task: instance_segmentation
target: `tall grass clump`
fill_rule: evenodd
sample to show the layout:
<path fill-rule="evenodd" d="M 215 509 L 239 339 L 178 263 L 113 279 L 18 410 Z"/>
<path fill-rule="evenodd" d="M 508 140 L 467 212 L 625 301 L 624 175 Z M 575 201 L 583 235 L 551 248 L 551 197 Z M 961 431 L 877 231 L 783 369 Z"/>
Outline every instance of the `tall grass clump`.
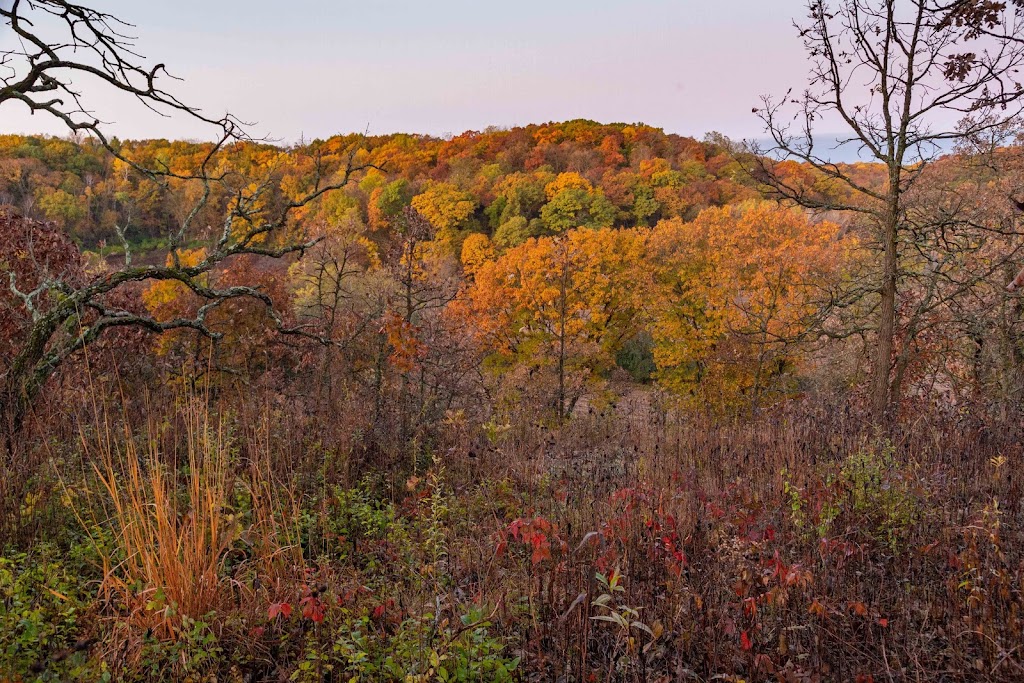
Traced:
<path fill-rule="evenodd" d="M 230 436 L 223 420 L 214 418 L 198 399 L 184 399 L 177 416 L 181 427 L 180 452 L 164 453 L 161 447 L 166 441 L 161 431 L 173 428 L 167 423 L 151 425 L 144 435 L 134 435 L 126 424 L 117 435 L 108 422 L 95 440 L 82 436 L 81 446 L 92 466 L 102 500 L 90 493 L 88 510 L 83 510 L 80 519 L 92 514 L 90 528 L 104 572 L 100 594 L 158 637 L 174 639 L 185 617 L 194 620 L 225 608 L 232 595 L 222 572 L 230 548 L 239 538 L 241 527 L 230 506 L 235 482 L 231 473 L 232 450 Z"/>
<path fill-rule="evenodd" d="M 48 541 L 64 559 L 58 566 L 70 573 L 90 616 L 78 642 L 66 643 L 71 636 L 60 636 L 66 653 L 55 644 L 36 647 L 14 671 L 23 676 L 36 670 L 68 673 L 72 654 L 87 663 L 88 676 L 121 670 L 125 680 L 204 680 L 224 660 L 244 662 L 250 671 L 274 670 L 275 664 L 267 659 L 267 647 L 281 634 L 265 630 L 269 606 L 311 590 L 306 537 L 310 514 L 301 505 L 306 498 L 274 466 L 275 452 L 265 437 L 273 427 L 264 420 L 249 422 L 207 392 L 180 392 L 149 403 L 141 415 L 125 402 L 96 402 L 80 415 L 77 437 L 49 458 L 52 493 L 38 486 L 31 493 L 49 518 L 67 521 L 68 531 Z M 30 605 L 52 593 L 48 585 L 37 581 L 19 590 Z M 17 559 L 20 555 L 6 551 L 0 558 Z"/>

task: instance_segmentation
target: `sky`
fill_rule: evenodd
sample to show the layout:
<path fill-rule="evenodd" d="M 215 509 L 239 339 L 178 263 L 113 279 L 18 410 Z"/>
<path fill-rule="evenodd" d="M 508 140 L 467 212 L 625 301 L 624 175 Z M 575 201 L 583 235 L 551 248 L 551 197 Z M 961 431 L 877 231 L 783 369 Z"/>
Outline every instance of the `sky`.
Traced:
<path fill-rule="evenodd" d="M 672 132 L 699 137 L 714 130 L 739 140 L 761 136 L 760 121 L 752 112 L 762 94 L 779 95 L 805 84 L 807 64 L 792 21 L 805 15 L 803 0 L 587 0 L 522 0 L 501 3 L 466 0 L 287 0 L 96 0 L 92 4 L 134 24 L 138 50 L 152 63 L 163 62 L 181 81 L 169 89 L 213 115 L 229 111 L 250 124 L 253 133 L 287 143 L 347 132 L 453 134 L 485 128 L 585 118 L 606 122 L 643 122 Z M 207 138 L 211 133 L 184 119 L 161 119 L 118 97 L 86 91 L 90 105 L 112 133 L 124 137 Z M 0 115 L 0 132 L 64 134 L 58 125 L 10 105 Z"/>

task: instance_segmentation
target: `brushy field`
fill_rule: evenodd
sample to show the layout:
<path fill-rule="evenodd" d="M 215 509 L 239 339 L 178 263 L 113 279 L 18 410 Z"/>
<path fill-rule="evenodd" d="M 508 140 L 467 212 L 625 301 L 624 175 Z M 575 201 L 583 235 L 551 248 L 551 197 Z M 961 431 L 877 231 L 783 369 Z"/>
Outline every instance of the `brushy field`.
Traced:
<path fill-rule="evenodd" d="M 143 411 L 148 420 L 131 419 L 125 409 L 101 408 L 64 424 L 31 452 L 42 467 L 17 492 L 7 481 L 6 549 L 0 562 L 0 681 L 68 680 L 209 681 L 1015 681 L 1024 678 L 1021 448 L 1011 430 L 986 429 L 966 415 L 926 410 L 882 440 L 850 409 L 799 404 L 739 421 L 712 420 L 647 401 L 642 410 L 587 409 L 566 424 L 472 425 L 461 413 L 451 413 L 438 441 L 406 461 L 325 445 L 331 425 L 270 406 L 234 411 L 207 397 L 195 396 Z"/>

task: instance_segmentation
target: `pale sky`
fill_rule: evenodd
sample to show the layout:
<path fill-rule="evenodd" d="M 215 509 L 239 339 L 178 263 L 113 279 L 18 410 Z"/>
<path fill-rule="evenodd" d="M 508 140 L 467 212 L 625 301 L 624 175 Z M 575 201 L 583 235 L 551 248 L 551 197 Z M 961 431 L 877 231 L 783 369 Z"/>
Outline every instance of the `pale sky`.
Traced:
<path fill-rule="evenodd" d="M 588 0 L 519 0 L 515 2 L 378 0 L 96 0 L 92 4 L 135 24 L 139 50 L 151 63 L 164 62 L 173 74 L 185 80 L 171 90 L 214 115 L 227 110 L 254 124 L 253 132 L 286 141 L 367 130 L 372 134 L 400 131 L 435 134 L 580 118 L 609 122 L 642 122 L 699 138 L 712 129 L 736 138 L 761 136 L 760 122 L 752 112 L 762 94 L 777 94 L 805 85 L 807 63 L 791 20 L 805 16 L 804 0 Z M 207 138 L 205 131 L 182 120 L 161 120 L 122 100 L 94 97 L 89 100 L 112 133 L 124 137 Z M 0 113 L 0 132 L 62 133 L 60 127 L 11 104 Z"/>

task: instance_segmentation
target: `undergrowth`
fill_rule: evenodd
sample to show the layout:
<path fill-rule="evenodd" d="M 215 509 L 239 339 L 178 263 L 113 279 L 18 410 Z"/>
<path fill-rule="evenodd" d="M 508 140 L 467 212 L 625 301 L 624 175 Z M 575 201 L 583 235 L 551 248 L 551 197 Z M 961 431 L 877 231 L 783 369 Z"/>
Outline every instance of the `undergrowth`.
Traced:
<path fill-rule="evenodd" d="M 327 461 L 289 465 L 271 445 L 272 424 L 252 424 L 197 397 L 177 404 L 172 414 L 136 429 L 128 419 L 105 421 L 50 458 L 51 468 L 22 504 L 52 525 L 9 545 L 0 559 L 0 681 L 70 680 L 183 681 L 773 681 L 1020 680 L 1024 567 L 1019 482 L 1013 477 L 1022 454 L 1009 443 L 984 447 L 967 435 L 925 440 L 907 432 L 881 441 L 851 425 L 822 424 L 821 416 L 702 426 L 667 411 L 643 423 L 609 414 L 512 431 L 483 426 L 472 443 L 407 459 L 415 468 L 373 472 L 353 480 Z"/>

